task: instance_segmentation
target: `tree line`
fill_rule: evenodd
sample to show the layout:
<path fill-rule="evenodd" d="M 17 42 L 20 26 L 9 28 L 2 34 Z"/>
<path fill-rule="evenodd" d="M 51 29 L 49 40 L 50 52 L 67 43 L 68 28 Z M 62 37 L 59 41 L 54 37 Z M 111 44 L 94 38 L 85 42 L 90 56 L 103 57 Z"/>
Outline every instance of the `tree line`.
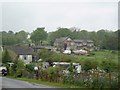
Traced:
<path fill-rule="evenodd" d="M 56 38 L 65 37 L 70 37 L 72 39 L 80 39 L 89 40 L 93 40 L 95 45 L 96 46 L 102 49 L 113 50 L 118 50 L 119 46 L 120 48 L 120 42 L 119 44 L 120 40 L 119 38 L 120 34 L 120 30 L 112 31 L 102 29 L 97 31 L 93 31 L 81 30 L 78 28 L 72 27 L 74 28 L 64 28 L 58 27 L 56 31 L 50 32 L 45 31 L 45 28 L 41 27 L 39 28 L 38 28 L 31 33 L 26 32 L 23 30 L 15 33 L 12 31 L 7 31 L 9 32 L 4 31 L 0 32 L 0 38 L 2 38 L 2 45 L 7 45 L 24 44 L 30 44 L 32 43 L 36 45 L 49 45 L 53 46 L 54 42 Z M 28 35 L 30 35 L 30 38 L 28 38 Z"/>

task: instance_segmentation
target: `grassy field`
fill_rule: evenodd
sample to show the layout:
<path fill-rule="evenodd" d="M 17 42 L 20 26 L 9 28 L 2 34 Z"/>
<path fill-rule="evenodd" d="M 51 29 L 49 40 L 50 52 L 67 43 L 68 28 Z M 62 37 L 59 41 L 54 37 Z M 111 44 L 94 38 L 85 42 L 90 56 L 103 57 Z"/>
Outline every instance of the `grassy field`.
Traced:
<path fill-rule="evenodd" d="M 81 62 L 85 60 L 95 60 L 99 62 L 97 63 L 100 63 L 104 60 L 111 60 L 115 62 L 116 63 L 118 63 L 118 52 L 116 51 L 112 52 L 112 51 L 105 50 L 107 51 L 99 51 L 93 52 L 96 54 L 94 55 L 87 56 L 83 55 L 75 56 L 77 58 L 76 61 L 77 62 Z"/>

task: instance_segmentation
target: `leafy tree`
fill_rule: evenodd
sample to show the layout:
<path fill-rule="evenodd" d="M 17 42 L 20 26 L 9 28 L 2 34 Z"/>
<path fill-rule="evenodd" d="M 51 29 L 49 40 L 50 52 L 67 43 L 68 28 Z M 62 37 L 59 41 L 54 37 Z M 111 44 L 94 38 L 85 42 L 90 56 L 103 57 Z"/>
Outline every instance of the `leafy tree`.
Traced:
<path fill-rule="evenodd" d="M 49 33 L 48 37 L 49 35 L 49 41 L 50 45 L 54 45 L 53 44 L 56 39 L 56 38 L 65 37 L 71 37 L 72 32 L 67 28 L 60 28 L 60 26 L 57 30 L 57 31 Z"/>
<path fill-rule="evenodd" d="M 40 58 L 44 60 L 45 61 L 51 61 L 51 57 L 52 53 L 48 50 L 46 49 L 42 49 L 39 53 Z"/>
<path fill-rule="evenodd" d="M 22 31 L 15 33 L 16 41 L 17 39 L 16 43 L 26 43 L 27 41 L 27 37 L 28 33 L 22 30 Z"/>
<path fill-rule="evenodd" d="M 2 63 L 6 64 L 7 62 L 11 62 L 12 60 L 12 58 L 10 56 L 8 51 L 6 49 L 4 53 L 3 52 Z"/>
<path fill-rule="evenodd" d="M 2 44 L 5 45 L 10 45 L 15 44 L 15 37 L 13 32 L 11 31 L 7 32 L 3 31 L 2 34 Z"/>
<path fill-rule="evenodd" d="M 0 32 L 2 35 L 1 40 L 2 38 L 2 45 L 13 45 L 21 43 L 25 43 L 27 39 L 27 32 L 23 31 L 18 32 L 14 33 L 13 31 L 9 31 L 7 32 L 3 31 L 1 32 Z"/>
<path fill-rule="evenodd" d="M 36 30 L 32 32 L 30 39 L 36 44 L 42 44 L 43 41 L 47 39 L 48 34 L 47 33 L 44 29 L 45 28 L 37 28 Z"/>

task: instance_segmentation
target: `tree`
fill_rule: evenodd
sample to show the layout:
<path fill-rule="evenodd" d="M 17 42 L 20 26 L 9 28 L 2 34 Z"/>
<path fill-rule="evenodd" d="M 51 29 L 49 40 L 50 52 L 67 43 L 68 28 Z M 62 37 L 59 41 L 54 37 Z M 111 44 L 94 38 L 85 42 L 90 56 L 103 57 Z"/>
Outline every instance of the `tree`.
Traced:
<path fill-rule="evenodd" d="M 0 34 L 2 34 L 0 38 L 2 39 L 2 45 L 13 45 L 21 43 L 26 43 L 28 33 L 22 30 L 22 31 L 14 33 L 15 32 L 11 31 L 6 32 L 4 31 L 0 32 Z"/>
<path fill-rule="evenodd" d="M 11 31 L 8 32 L 2 31 L 2 44 L 5 45 L 11 45 L 15 44 L 15 37 L 13 32 Z"/>
<path fill-rule="evenodd" d="M 65 28 L 60 28 L 60 27 L 56 30 L 58 31 L 52 32 L 50 32 L 48 36 L 50 45 L 54 45 L 53 44 L 56 39 L 56 38 L 65 37 L 70 37 L 71 38 L 72 31 L 69 30 L 71 29 Z"/>
<path fill-rule="evenodd" d="M 15 33 L 16 41 L 16 43 L 26 43 L 27 41 L 27 37 L 28 33 L 22 30 L 23 31 L 17 32 Z"/>
<path fill-rule="evenodd" d="M 10 56 L 8 51 L 6 49 L 4 53 L 3 52 L 2 63 L 6 64 L 7 62 L 11 62 L 12 60 Z"/>
<path fill-rule="evenodd" d="M 47 39 L 48 34 L 47 33 L 44 29 L 45 28 L 37 28 L 36 30 L 32 32 L 30 39 L 36 44 L 42 44 L 43 41 Z"/>

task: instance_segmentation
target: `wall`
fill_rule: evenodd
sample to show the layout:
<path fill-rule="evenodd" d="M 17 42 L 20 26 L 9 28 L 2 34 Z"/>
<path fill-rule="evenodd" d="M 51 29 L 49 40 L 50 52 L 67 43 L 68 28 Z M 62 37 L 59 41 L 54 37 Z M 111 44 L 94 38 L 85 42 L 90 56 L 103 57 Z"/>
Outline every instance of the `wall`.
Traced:
<path fill-rule="evenodd" d="M 24 61 L 25 64 L 30 64 L 28 63 L 32 62 L 32 55 L 19 55 L 19 58 Z"/>

